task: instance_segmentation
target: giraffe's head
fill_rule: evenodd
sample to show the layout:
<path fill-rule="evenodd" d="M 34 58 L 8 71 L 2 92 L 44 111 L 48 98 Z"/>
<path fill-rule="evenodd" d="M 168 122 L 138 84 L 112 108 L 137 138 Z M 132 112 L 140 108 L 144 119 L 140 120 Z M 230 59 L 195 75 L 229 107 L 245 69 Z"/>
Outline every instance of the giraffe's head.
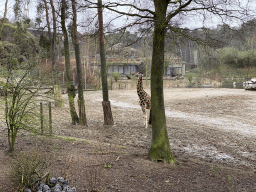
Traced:
<path fill-rule="evenodd" d="M 139 72 L 136 72 L 132 73 L 132 75 L 138 77 L 142 77 L 143 75 L 143 74 Z"/>

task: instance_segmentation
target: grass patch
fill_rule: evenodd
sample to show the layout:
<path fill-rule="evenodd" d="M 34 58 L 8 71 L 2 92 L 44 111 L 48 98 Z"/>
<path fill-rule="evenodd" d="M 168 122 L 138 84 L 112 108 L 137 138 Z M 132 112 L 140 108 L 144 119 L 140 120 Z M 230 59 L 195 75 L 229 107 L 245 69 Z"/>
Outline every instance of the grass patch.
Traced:
<path fill-rule="evenodd" d="M 52 150 L 56 150 L 60 148 L 56 145 L 53 145 L 51 146 Z"/>
<path fill-rule="evenodd" d="M 61 136 L 56 135 L 55 137 L 58 138 L 62 139 L 69 142 L 73 142 L 77 140 L 77 139 L 73 137 Z"/>
<path fill-rule="evenodd" d="M 146 180 L 148 178 L 144 175 L 139 175 L 137 178 L 141 180 Z"/>
<path fill-rule="evenodd" d="M 126 149 L 126 147 L 124 146 L 120 146 L 116 148 L 120 149 Z"/>
<path fill-rule="evenodd" d="M 215 175 L 216 177 L 217 172 L 220 168 L 213 166 L 211 166 L 210 175 L 214 177 Z"/>
<path fill-rule="evenodd" d="M 111 168 L 113 166 L 110 164 L 104 164 L 104 167 L 107 168 Z"/>

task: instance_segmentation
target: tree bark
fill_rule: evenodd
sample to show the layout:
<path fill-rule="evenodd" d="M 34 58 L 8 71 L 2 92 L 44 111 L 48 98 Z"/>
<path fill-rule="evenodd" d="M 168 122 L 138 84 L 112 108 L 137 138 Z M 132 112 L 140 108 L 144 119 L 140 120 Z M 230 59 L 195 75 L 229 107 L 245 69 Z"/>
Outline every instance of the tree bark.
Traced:
<path fill-rule="evenodd" d="M 5 8 L 4 15 L 2 19 L 2 21 L 0 27 L 0 41 L 2 38 L 2 32 L 3 28 L 7 13 L 7 10 L 8 0 L 6 0 L 5 4 Z"/>
<path fill-rule="evenodd" d="M 104 36 L 103 23 L 102 4 L 102 0 L 98 0 L 98 12 L 99 30 L 99 34 L 100 50 L 101 68 L 102 86 L 103 100 L 102 104 L 104 113 L 104 124 L 107 125 L 113 125 L 114 123 L 113 117 L 112 114 L 111 107 L 108 94 L 108 86 L 107 75 L 106 60 L 104 44 Z"/>
<path fill-rule="evenodd" d="M 54 83 L 55 85 L 58 84 L 58 78 L 56 64 L 55 54 L 56 52 L 56 36 L 57 32 L 56 27 L 56 19 L 55 10 L 53 2 L 53 0 L 50 0 L 50 4 L 52 9 L 53 27 L 53 31 L 52 42 L 52 56 L 51 54 L 52 60 L 53 73 Z"/>
<path fill-rule="evenodd" d="M 75 0 L 70 0 L 72 1 L 73 19 L 73 33 L 75 52 L 76 62 L 78 81 L 78 99 L 79 117 L 79 124 L 83 125 L 87 125 L 86 115 L 85 110 L 85 104 L 83 94 L 83 81 L 82 68 L 81 64 L 80 51 L 79 42 L 77 34 L 77 19 L 76 8 L 76 4 Z"/>
<path fill-rule="evenodd" d="M 175 161 L 171 151 L 166 126 L 165 108 L 164 104 L 163 85 L 164 61 L 164 47 L 166 28 L 165 24 L 166 20 L 166 12 L 169 1 L 165 0 L 154 0 L 155 10 L 154 26 L 153 45 L 152 65 L 151 72 L 152 70 L 151 79 L 151 99 L 152 121 L 152 142 L 151 147 L 149 153 L 149 159 L 156 161 L 161 160 L 161 161 L 173 163 Z"/>
<path fill-rule="evenodd" d="M 47 3 L 47 1 L 45 0 L 43 0 L 44 2 L 46 14 L 46 19 L 48 31 L 48 36 L 51 43 L 51 49 L 52 47 L 52 40 L 50 39 L 52 39 L 51 35 L 51 31 L 49 17 L 49 9 Z"/>
<path fill-rule="evenodd" d="M 79 123 L 79 119 L 75 109 L 74 100 L 75 95 L 71 85 L 70 65 L 70 59 L 69 46 L 68 35 L 65 24 L 65 19 L 66 1 L 64 0 L 62 0 L 61 9 L 61 24 L 64 37 L 64 43 L 65 61 L 65 66 L 66 84 L 69 101 L 70 112 L 72 121 L 72 125 L 73 124 Z"/>

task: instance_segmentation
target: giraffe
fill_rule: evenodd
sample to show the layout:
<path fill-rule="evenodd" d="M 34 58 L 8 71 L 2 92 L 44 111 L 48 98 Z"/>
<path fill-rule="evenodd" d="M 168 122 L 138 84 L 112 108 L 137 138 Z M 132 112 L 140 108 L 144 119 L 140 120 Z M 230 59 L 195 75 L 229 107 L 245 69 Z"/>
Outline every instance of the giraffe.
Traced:
<path fill-rule="evenodd" d="M 147 94 L 143 88 L 143 78 L 142 80 L 143 75 L 141 73 L 137 72 L 135 73 L 133 73 L 133 75 L 138 76 L 137 90 L 137 94 L 138 94 L 140 100 L 139 101 L 143 114 L 144 118 L 144 124 L 146 128 L 148 127 L 148 123 L 151 124 L 151 102 L 151 98 L 148 93 Z M 148 110 L 149 108 L 150 112 L 149 122 L 146 121 L 148 121 L 147 116 L 147 108 Z"/>

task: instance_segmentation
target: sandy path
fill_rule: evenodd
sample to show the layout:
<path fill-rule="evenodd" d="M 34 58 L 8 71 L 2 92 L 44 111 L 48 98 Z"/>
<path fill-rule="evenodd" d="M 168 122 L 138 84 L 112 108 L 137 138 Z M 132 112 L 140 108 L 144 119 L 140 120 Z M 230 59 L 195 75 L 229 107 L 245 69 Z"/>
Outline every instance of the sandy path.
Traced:
<path fill-rule="evenodd" d="M 186 154 L 212 160 L 219 160 L 223 162 L 227 162 L 249 166 L 255 166 L 256 154 L 255 148 L 256 144 L 256 124 L 254 120 L 256 118 L 255 111 L 256 103 L 254 99 L 256 93 L 239 89 L 214 89 L 210 88 L 200 89 L 193 89 L 179 88 L 177 89 L 168 89 L 164 91 L 165 96 L 166 116 L 171 148 L 177 155 Z M 140 111 L 140 106 L 135 103 L 139 101 L 134 92 L 121 91 L 118 93 L 114 90 L 114 97 L 110 103 L 115 107 L 121 108 L 123 112 L 127 107 L 129 110 Z"/>

